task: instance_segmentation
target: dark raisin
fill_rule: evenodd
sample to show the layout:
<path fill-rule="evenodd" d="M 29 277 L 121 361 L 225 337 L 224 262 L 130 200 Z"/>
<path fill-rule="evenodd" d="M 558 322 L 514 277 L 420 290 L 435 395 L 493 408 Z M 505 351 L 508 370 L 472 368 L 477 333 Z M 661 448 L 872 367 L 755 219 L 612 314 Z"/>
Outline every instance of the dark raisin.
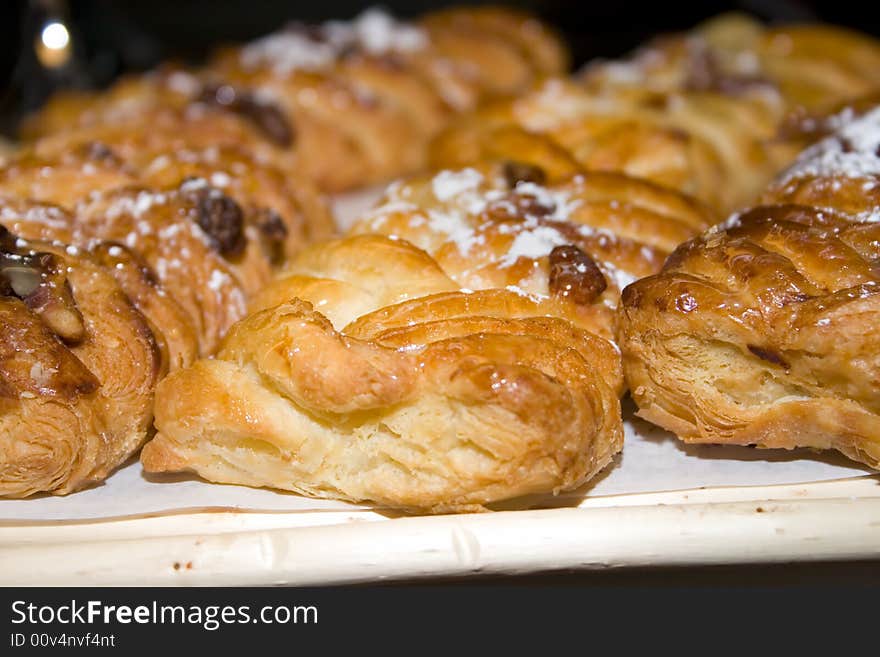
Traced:
<path fill-rule="evenodd" d="M 263 238 L 265 247 L 273 264 L 280 264 L 285 257 L 284 244 L 288 234 L 288 230 L 284 221 L 278 213 L 269 208 L 263 208 L 257 212 L 256 224 Z"/>
<path fill-rule="evenodd" d="M 288 235 L 288 231 L 284 221 L 280 215 L 270 208 L 264 208 L 258 211 L 258 221 L 257 225 L 263 236 L 271 242 L 279 243 L 284 241 Z"/>
<path fill-rule="evenodd" d="M 97 161 L 114 161 L 119 160 L 112 149 L 102 142 L 98 141 L 92 141 L 85 145 L 85 153 L 87 158 Z"/>
<path fill-rule="evenodd" d="M 578 247 L 574 245 L 556 246 L 551 252 L 549 258 L 550 271 L 549 278 L 549 287 L 552 294 L 568 298 L 578 304 L 590 304 L 607 288 L 607 282 L 601 271 L 592 259 Z"/>
<path fill-rule="evenodd" d="M 244 216 L 241 207 L 231 198 L 215 189 L 208 188 L 195 191 L 196 219 L 198 224 L 206 234 L 214 247 L 225 257 L 234 257 L 239 255 L 245 250 L 246 240 L 244 233 Z"/>
<path fill-rule="evenodd" d="M 242 102 L 238 111 L 252 122 L 275 143 L 286 148 L 291 146 L 293 142 L 293 131 L 286 117 L 279 107 L 273 103 L 254 100 L 252 96 L 248 96 L 246 100 Z"/>
<path fill-rule="evenodd" d="M 503 174 L 509 187 L 514 189 L 519 182 L 529 182 L 541 185 L 545 184 L 546 180 L 546 175 L 543 169 L 536 165 L 528 163 L 513 161 L 506 161 L 503 166 Z"/>
<path fill-rule="evenodd" d="M 5 226 L 0 225 L 0 251 L 7 252 L 12 252 L 15 248 L 16 239 Z"/>
<path fill-rule="evenodd" d="M 294 133 L 291 125 L 287 118 L 280 108 L 275 104 L 266 100 L 258 99 L 251 93 L 225 85 L 208 85 L 204 87 L 201 94 L 197 100 L 201 103 L 229 110 L 248 120 L 273 142 L 282 147 L 290 147 L 294 139 Z"/>

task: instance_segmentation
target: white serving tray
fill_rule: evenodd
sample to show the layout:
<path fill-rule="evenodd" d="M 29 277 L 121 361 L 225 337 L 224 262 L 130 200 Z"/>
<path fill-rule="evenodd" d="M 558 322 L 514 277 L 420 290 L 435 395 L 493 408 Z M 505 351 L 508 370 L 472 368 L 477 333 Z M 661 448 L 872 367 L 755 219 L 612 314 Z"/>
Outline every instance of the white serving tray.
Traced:
<path fill-rule="evenodd" d="M 488 574 L 517 574 L 559 569 L 592 569 L 652 565 L 697 565 L 880 558 L 880 475 L 804 485 L 724 488 L 586 498 L 578 507 L 451 516 L 389 518 L 373 511 L 241 512 L 203 510 L 176 514 L 92 521 L 0 523 L 0 576 L 4 585 L 308 585 Z"/>

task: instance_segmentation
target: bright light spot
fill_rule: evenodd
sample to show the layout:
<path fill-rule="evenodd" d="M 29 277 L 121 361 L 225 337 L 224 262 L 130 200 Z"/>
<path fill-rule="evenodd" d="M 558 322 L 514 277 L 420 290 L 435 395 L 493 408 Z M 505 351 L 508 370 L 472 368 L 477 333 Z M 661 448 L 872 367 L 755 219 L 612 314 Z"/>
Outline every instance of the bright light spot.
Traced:
<path fill-rule="evenodd" d="M 43 66 L 50 68 L 56 68 L 66 65 L 72 56 L 72 45 L 71 36 L 65 24 L 58 20 L 51 20 L 45 24 L 39 35 L 35 40 L 34 48 L 38 59 Z"/>
<path fill-rule="evenodd" d="M 46 48 L 53 50 L 60 50 L 65 48 L 68 44 L 70 39 L 68 30 L 65 25 L 59 22 L 49 22 L 43 29 L 41 35 L 42 42 Z"/>

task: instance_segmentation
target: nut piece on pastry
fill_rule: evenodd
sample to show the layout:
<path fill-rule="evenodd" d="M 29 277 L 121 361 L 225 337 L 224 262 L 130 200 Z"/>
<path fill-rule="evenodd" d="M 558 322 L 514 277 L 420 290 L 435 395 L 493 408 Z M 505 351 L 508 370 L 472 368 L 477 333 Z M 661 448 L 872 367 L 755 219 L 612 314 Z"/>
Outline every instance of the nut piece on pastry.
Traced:
<path fill-rule="evenodd" d="M 662 272 L 629 286 L 623 294 L 621 343 L 627 379 L 641 416 L 675 432 L 686 442 L 753 444 L 763 447 L 836 449 L 854 460 L 880 468 L 880 236 L 880 109 L 874 109 L 809 149 L 766 193 L 762 203 L 680 247 L 668 260 Z"/>
<path fill-rule="evenodd" d="M 0 227 L 0 447 L 0 496 L 24 497 L 43 490 L 62 495 L 102 479 L 135 452 L 146 438 L 150 425 L 154 385 L 164 373 L 162 353 L 145 315 L 138 311 L 112 275 L 85 251 L 48 242 L 22 240 Z"/>
<path fill-rule="evenodd" d="M 195 321 L 176 300 L 162 287 L 155 274 L 138 254 L 119 242 L 102 241 L 81 236 L 73 213 L 53 205 L 10 199 L 0 199 L 0 215 L 4 225 L 15 235 L 27 240 L 51 242 L 55 245 L 69 245 L 71 252 L 85 251 L 115 279 L 136 309 L 144 315 L 152 329 L 162 355 L 162 371 L 190 365 L 198 355 L 198 336 Z"/>
<path fill-rule="evenodd" d="M 142 451 L 142 464 L 150 472 L 190 470 L 212 481 L 278 488 L 313 496 L 374 503 L 414 511 L 471 511 L 505 498 L 575 488 L 606 465 L 623 444 L 618 396 L 622 386 L 618 353 L 612 344 L 555 315 L 556 305 L 503 289 L 462 292 L 429 255 L 403 240 L 367 235 L 319 244 L 305 251 L 256 305 L 264 306 L 233 327 L 216 356 L 168 376 L 157 389 L 156 436 Z"/>

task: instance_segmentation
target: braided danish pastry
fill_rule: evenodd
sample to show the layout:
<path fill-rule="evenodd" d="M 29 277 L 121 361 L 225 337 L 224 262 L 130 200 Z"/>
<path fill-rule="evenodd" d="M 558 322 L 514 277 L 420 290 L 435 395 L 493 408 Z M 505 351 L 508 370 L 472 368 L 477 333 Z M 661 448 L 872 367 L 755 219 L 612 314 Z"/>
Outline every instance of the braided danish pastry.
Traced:
<path fill-rule="evenodd" d="M 0 218 L 9 252 L 4 268 L 19 280 L 46 280 L 25 295 L 21 284 L 6 284 L 4 326 L 9 332 L 5 360 L 11 376 L 0 420 L 4 427 L 0 444 L 0 495 L 23 496 L 42 491 L 64 494 L 101 480 L 136 451 L 151 434 L 154 387 L 162 376 L 213 352 L 227 328 L 245 315 L 247 297 L 264 288 L 284 262 L 308 242 L 328 234 L 332 221 L 322 198 L 301 176 L 284 174 L 285 157 L 264 135 L 262 119 L 214 109 L 210 103 L 192 106 L 180 88 L 180 73 L 162 72 L 148 79 L 124 82 L 106 103 L 108 121 L 84 119 L 80 128 L 53 134 L 12 155 L 0 170 Z M 162 104 L 141 112 L 130 110 L 163 86 L 169 90 Z M 75 334 L 65 333 L 71 317 L 77 318 Z M 18 349 L 29 349 L 27 359 L 15 355 Z M 49 314 L 37 301 L 59 311 Z M 94 285 L 83 281 L 91 274 Z"/>
<path fill-rule="evenodd" d="M 676 249 L 660 273 L 630 285 L 623 293 L 621 342 L 627 379 L 641 416 L 677 433 L 684 442 L 754 444 L 762 447 L 834 449 L 874 468 L 880 467 L 880 247 L 880 109 L 874 109 L 811 148 L 767 190 L 759 204 Z"/>
<path fill-rule="evenodd" d="M 77 271 L 98 271 L 107 284 L 90 287 L 81 282 L 63 298 L 71 314 L 86 317 L 75 339 L 61 332 L 41 314 L 26 321 L 13 316 L 33 310 L 23 296 L 5 316 L 21 335 L 9 345 L 60 342 L 31 352 L 33 376 L 63 367 L 88 378 L 90 387 L 59 397 L 51 386 L 41 393 L 17 384 L 8 394 L 34 402 L 7 405 L 3 415 L 10 428 L 0 446 L 0 495 L 26 495 L 43 490 L 63 494 L 101 479 L 141 446 L 151 430 L 153 388 L 161 376 L 212 352 L 230 326 L 245 315 L 247 297 L 264 288 L 279 267 L 307 241 L 320 236 L 329 222 L 324 204 L 306 183 L 293 192 L 283 174 L 271 165 L 258 162 L 242 146 L 198 146 L 192 135 L 162 140 L 157 132 L 141 129 L 109 144 L 59 135 L 57 154 L 43 144 L 12 157 L 0 171 L 0 224 L 11 232 L 5 241 L 14 245 L 21 238 L 24 251 L 10 251 L 10 261 L 55 258 L 48 269 L 27 265 L 24 276 L 47 278 L 46 289 L 69 288 L 71 284 L 54 274 L 65 266 L 58 258 L 76 260 Z M 131 349 L 113 373 L 107 363 L 114 353 L 112 343 L 124 329 L 153 345 L 153 351 Z M 136 386 L 141 396 L 130 413 L 115 408 L 107 401 L 120 385 L 130 393 Z M 28 422 L 29 412 L 40 413 L 46 404 L 58 406 L 72 424 Z M 80 351 L 107 348 L 99 359 L 72 366 Z M 83 308 L 96 312 L 118 312 L 117 323 L 92 321 Z M 44 446 L 56 443 L 59 449 L 49 450 Z M 82 467 L 66 463 L 82 460 Z"/>
<path fill-rule="evenodd" d="M 661 92 L 686 90 L 715 92 L 731 96 L 775 96 L 785 107 L 827 111 L 840 103 L 876 92 L 880 83 L 880 47 L 875 39 L 850 29 L 824 24 L 799 24 L 768 27 L 743 14 L 723 14 L 704 23 L 684 34 L 660 36 L 639 49 L 628 59 L 615 62 L 596 62 L 584 70 L 585 82 L 592 88 L 613 87 L 633 90 L 640 93 L 646 89 Z"/>
<path fill-rule="evenodd" d="M 612 344 L 555 315 L 556 305 L 505 289 L 461 290 L 430 256 L 405 241 L 363 234 L 316 245 L 295 258 L 288 274 L 254 302 L 258 310 L 232 328 L 216 356 L 168 376 L 157 391 L 157 436 L 144 447 L 141 459 L 147 471 L 191 470 L 212 481 L 274 487 L 306 494 L 433 512 L 477 510 L 492 502 L 522 495 L 573 488 L 600 470 L 623 445 L 618 397 L 622 383 L 617 352 Z"/>

